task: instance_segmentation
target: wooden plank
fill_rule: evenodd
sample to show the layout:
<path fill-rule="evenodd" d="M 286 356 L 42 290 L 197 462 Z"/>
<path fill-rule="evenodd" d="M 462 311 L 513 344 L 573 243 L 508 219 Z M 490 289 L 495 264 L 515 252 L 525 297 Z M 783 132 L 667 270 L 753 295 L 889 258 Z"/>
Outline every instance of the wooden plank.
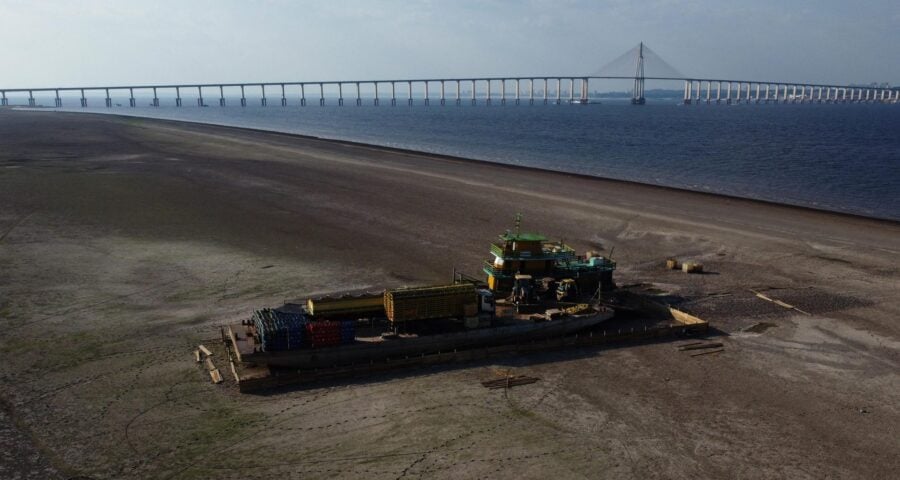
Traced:
<path fill-rule="evenodd" d="M 719 348 L 724 346 L 723 343 L 717 343 L 710 343 L 706 344 L 696 345 L 685 346 L 679 347 L 679 351 L 683 351 L 698 350 L 704 349 Z"/>
<path fill-rule="evenodd" d="M 201 352 L 207 356 L 212 356 L 212 353 L 208 348 L 201 344 L 201 345 L 198 346 L 198 348 Z"/>
<path fill-rule="evenodd" d="M 201 355 L 199 349 L 195 349 L 194 352 L 193 352 L 196 363 L 200 363 L 202 361 L 201 359 Z"/>
<path fill-rule="evenodd" d="M 218 369 L 214 369 L 209 371 L 211 378 L 211 379 L 214 384 L 222 383 L 223 379 Z"/>
<path fill-rule="evenodd" d="M 240 384 L 240 378 L 236 370 L 236 368 L 235 364 L 232 360 L 230 363 L 230 368 L 233 375 L 236 383 Z"/>
<path fill-rule="evenodd" d="M 238 361 L 243 361 L 240 348 L 238 342 L 237 336 L 234 330 L 235 325 L 228 325 L 227 332 L 229 337 L 231 341 Z"/>
<path fill-rule="evenodd" d="M 773 299 L 761 293 L 758 293 L 754 292 L 758 298 L 771 302 L 773 302 Z"/>
<path fill-rule="evenodd" d="M 753 290 L 749 290 L 754 293 L 757 297 L 775 304 L 787 309 L 791 309 L 806 315 L 811 316 L 811 314 L 792 305 L 787 303 L 780 300 L 774 299 Z"/>
<path fill-rule="evenodd" d="M 208 370 L 213 371 L 211 370 L 216 370 L 217 368 L 214 364 L 211 358 L 212 357 L 206 357 L 205 361 L 207 366 Z"/>
<path fill-rule="evenodd" d="M 773 303 L 788 309 L 794 309 L 795 307 L 780 300 L 773 300 Z"/>
<path fill-rule="evenodd" d="M 723 349 L 719 349 L 717 350 L 713 350 L 695 353 L 690 356 L 694 357 L 698 356 L 711 354 L 723 352 L 725 350 Z"/>

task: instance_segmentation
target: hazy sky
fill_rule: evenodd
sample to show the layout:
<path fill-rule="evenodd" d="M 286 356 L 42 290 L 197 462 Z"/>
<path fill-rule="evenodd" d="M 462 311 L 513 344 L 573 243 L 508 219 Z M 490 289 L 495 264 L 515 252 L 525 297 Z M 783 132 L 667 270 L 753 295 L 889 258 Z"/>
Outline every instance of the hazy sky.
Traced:
<path fill-rule="evenodd" d="M 51 86 L 106 84 L 280 81 L 493 75 L 587 75 L 643 40 L 660 55 L 686 75 L 782 81 L 842 83 L 884 81 L 900 84 L 900 0 L 759 0 L 745 1 L 527 0 L 520 1 L 478 0 L 362 0 L 306 2 L 282 0 L 241 1 L 225 0 L 194 1 L 0 0 L 0 87 Z"/>

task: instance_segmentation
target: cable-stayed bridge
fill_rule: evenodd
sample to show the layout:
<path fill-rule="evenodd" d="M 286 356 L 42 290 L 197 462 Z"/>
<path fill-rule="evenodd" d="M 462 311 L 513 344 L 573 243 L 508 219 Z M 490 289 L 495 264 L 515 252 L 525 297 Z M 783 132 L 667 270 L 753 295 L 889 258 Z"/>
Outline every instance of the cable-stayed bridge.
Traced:
<path fill-rule="evenodd" d="M 271 99 L 285 107 L 293 103 L 305 106 L 312 104 L 325 105 L 330 101 L 342 106 L 349 101 L 359 105 L 370 102 L 375 105 L 420 104 L 424 105 L 499 104 L 589 104 L 590 85 L 612 80 L 633 81 L 631 104 L 645 105 L 644 86 L 646 81 L 678 81 L 684 84 L 683 104 L 782 103 L 900 103 L 900 89 L 887 87 L 842 85 L 761 80 L 732 79 L 685 76 L 642 43 L 589 75 L 487 76 L 479 77 L 263 82 L 53 87 L 31 88 L 0 88 L 0 106 L 10 106 L 10 96 L 27 94 L 27 104 L 32 107 L 38 106 L 35 94 L 51 94 L 55 107 L 63 107 L 63 93 L 77 93 L 81 107 L 88 107 L 88 93 L 103 95 L 104 105 L 109 108 L 114 106 L 112 93 L 127 93 L 129 107 L 137 107 L 135 92 L 153 93 L 150 106 L 161 107 L 160 92 L 174 93 L 174 106 L 183 107 L 187 98 L 201 107 L 209 106 L 208 100 L 213 99 L 220 106 L 227 106 L 225 90 L 240 91 L 239 106 L 248 106 L 248 91 L 258 92 L 258 103 L 265 108 Z"/>

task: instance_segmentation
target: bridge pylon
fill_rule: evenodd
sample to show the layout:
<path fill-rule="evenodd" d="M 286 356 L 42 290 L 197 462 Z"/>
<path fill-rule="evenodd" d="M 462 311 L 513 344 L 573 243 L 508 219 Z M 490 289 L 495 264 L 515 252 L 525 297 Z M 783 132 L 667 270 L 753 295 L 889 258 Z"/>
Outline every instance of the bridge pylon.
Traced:
<path fill-rule="evenodd" d="M 644 66 L 643 45 L 642 41 L 639 46 L 639 52 L 634 80 L 633 93 L 631 101 L 632 105 L 645 105 L 644 90 L 644 85 L 645 81 L 644 76 Z"/>

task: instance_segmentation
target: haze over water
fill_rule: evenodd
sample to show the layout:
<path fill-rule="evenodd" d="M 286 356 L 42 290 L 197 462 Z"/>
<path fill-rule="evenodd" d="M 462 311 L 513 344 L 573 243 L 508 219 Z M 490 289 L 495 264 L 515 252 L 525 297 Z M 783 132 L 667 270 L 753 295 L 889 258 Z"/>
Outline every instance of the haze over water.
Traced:
<path fill-rule="evenodd" d="M 229 99 L 229 107 L 198 108 L 185 97 L 185 108 L 163 107 L 64 109 L 192 121 L 325 137 L 617 179 L 717 193 L 884 218 L 900 220 L 900 109 L 895 105 L 721 105 L 681 106 L 676 99 L 655 101 L 639 108 L 614 100 L 592 105 L 508 105 L 478 106 L 433 105 L 397 106 L 355 106 L 350 98 L 347 106 L 317 106 L 259 107 L 256 99 L 247 98 L 251 106 L 240 108 L 238 99 Z"/>

